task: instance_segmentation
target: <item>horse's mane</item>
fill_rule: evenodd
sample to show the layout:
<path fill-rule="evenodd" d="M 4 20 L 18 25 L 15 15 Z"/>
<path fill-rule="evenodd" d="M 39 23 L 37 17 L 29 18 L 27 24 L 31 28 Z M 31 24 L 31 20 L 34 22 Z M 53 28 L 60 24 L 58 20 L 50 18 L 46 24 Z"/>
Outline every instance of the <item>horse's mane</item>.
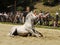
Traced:
<path fill-rule="evenodd" d="M 26 17 L 27 20 L 31 14 L 33 14 L 32 10 L 31 12 L 28 13 Z"/>
<path fill-rule="evenodd" d="M 34 13 L 32 11 L 28 13 L 26 17 Z"/>

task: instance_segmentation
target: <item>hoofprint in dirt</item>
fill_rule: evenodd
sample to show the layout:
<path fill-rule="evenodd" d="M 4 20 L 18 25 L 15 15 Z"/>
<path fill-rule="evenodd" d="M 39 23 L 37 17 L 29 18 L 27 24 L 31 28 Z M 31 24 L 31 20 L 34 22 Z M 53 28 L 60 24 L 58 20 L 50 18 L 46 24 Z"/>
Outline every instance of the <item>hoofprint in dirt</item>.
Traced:
<path fill-rule="evenodd" d="M 1 24 L 0 22 L 0 45 L 60 45 L 60 30 L 50 29 L 40 28 L 36 28 L 36 30 L 40 32 L 45 36 L 43 37 L 38 38 L 34 37 L 22 37 L 20 36 L 10 37 L 7 35 L 9 32 L 12 26 L 17 26 L 15 25 L 5 24 Z"/>

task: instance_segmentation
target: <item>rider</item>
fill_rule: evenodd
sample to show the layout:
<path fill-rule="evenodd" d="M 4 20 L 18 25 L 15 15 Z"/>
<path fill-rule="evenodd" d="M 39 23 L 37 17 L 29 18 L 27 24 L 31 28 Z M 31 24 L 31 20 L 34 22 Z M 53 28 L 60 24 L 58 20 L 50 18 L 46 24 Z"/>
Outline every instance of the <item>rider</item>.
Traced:
<path fill-rule="evenodd" d="M 26 7 L 26 11 L 23 12 L 23 21 L 24 19 L 23 23 L 24 23 L 27 15 L 30 11 L 30 7 Z"/>

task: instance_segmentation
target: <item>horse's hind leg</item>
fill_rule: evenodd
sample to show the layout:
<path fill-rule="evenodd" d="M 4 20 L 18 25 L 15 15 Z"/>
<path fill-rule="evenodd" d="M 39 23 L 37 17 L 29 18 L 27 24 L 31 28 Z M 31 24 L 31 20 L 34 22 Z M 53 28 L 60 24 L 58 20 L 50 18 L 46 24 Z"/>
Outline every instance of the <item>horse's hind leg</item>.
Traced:
<path fill-rule="evenodd" d="M 10 37 L 17 35 L 17 29 L 13 30 L 11 30 L 10 34 L 9 32 L 9 36 L 12 36 Z"/>

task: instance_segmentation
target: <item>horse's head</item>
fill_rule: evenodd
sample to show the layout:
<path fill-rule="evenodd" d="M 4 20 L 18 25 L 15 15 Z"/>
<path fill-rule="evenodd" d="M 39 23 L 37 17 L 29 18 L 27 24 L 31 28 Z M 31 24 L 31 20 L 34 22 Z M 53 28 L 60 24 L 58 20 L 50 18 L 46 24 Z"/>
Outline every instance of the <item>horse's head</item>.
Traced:
<path fill-rule="evenodd" d="M 27 20 L 29 20 L 33 23 L 36 21 L 37 17 L 34 12 L 31 11 L 31 12 L 27 14 L 26 19 Z"/>
<path fill-rule="evenodd" d="M 31 10 L 31 12 L 27 14 L 26 18 L 28 19 L 35 20 L 37 18 L 33 12 Z"/>

